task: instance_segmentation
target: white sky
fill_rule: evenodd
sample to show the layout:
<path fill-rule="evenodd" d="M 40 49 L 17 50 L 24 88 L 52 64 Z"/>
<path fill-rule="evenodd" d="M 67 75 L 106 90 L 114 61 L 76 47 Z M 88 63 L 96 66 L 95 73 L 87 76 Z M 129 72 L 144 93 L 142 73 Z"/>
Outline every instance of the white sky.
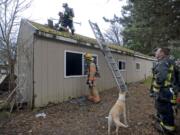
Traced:
<path fill-rule="evenodd" d="M 83 23 L 81 24 L 83 25 L 74 24 L 75 29 L 75 33 L 90 37 L 94 37 L 93 33 L 89 25 L 88 21 L 89 19 L 92 21 L 97 23 L 102 31 L 102 32 L 106 29 L 108 28 L 108 24 L 104 22 L 105 21 L 101 18 L 104 16 L 108 18 L 112 18 L 114 14 L 120 15 L 121 13 L 121 9 L 122 5 L 124 5 L 126 0 L 118 1 L 120 0 L 49 0 L 33 0 L 33 2 L 30 8 L 26 11 L 24 16 L 29 19 L 42 24 L 47 24 L 47 19 L 52 17 L 57 19 L 59 18 L 58 13 L 58 12 L 63 10 L 62 5 L 62 3 L 68 3 L 69 7 L 73 8 L 75 14 L 74 21 Z"/>

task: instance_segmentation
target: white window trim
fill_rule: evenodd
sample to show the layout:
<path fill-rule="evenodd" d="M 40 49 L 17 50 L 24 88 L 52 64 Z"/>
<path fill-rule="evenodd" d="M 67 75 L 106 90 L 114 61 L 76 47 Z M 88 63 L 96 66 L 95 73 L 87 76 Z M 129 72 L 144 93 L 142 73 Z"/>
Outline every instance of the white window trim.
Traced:
<path fill-rule="evenodd" d="M 141 62 L 136 62 L 135 65 L 136 71 L 141 71 Z M 136 64 L 139 64 L 140 66 L 140 68 L 138 69 L 136 68 Z"/>
<path fill-rule="evenodd" d="M 118 69 L 121 71 L 126 71 L 127 65 L 126 66 L 126 61 L 124 60 L 119 59 L 118 62 Z M 119 69 L 119 62 L 124 62 L 125 64 L 125 69 Z"/>
<path fill-rule="evenodd" d="M 84 71 L 83 66 L 84 62 L 83 59 L 83 55 L 84 53 L 83 52 L 73 51 L 69 50 L 65 50 L 64 53 L 64 78 L 73 78 L 82 77 L 85 75 L 79 75 L 71 76 L 66 76 L 66 54 L 67 52 L 79 54 L 82 54 L 82 74 L 83 74 L 83 69 Z"/>
<path fill-rule="evenodd" d="M 84 66 L 84 56 L 85 52 L 74 51 L 70 50 L 64 50 L 64 78 L 71 78 L 84 77 L 88 75 L 84 75 L 84 69 L 85 71 Z M 67 52 L 79 54 L 82 54 L 82 75 L 68 76 L 66 76 L 66 54 Z M 96 54 L 92 54 L 92 56 L 96 56 L 97 58 L 97 67 L 99 65 L 98 62 L 98 55 Z"/>

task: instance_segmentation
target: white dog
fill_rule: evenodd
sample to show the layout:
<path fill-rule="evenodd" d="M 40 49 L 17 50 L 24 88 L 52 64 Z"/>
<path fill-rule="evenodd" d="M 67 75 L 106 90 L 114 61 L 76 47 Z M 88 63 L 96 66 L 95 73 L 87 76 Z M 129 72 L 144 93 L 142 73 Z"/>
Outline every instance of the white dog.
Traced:
<path fill-rule="evenodd" d="M 120 127 L 128 128 L 126 127 L 128 127 L 127 123 L 126 114 L 126 107 L 125 102 L 126 94 L 125 92 L 123 93 L 119 93 L 119 95 L 118 99 L 114 105 L 111 109 L 109 113 L 109 116 L 107 117 L 108 119 L 108 135 L 110 135 L 110 133 L 112 122 L 114 122 L 116 126 L 116 135 L 118 135 L 119 126 Z M 120 120 L 120 115 L 123 114 L 124 119 L 124 123 L 126 124 L 121 123 Z"/>

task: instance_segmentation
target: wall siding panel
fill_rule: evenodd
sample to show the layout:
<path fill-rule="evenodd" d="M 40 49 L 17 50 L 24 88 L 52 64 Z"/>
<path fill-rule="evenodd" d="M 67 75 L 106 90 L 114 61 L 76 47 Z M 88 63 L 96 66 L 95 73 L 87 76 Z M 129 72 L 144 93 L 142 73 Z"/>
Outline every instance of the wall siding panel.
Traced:
<path fill-rule="evenodd" d="M 95 54 L 98 56 L 98 61 L 99 69 L 101 76 L 97 81 L 97 89 L 100 91 L 114 87 L 116 87 L 116 84 L 114 80 L 111 72 L 105 60 L 103 54 L 99 50 L 84 46 L 74 45 L 52 40 L 47 39 L 43 38 L 39 38 L 37 42 L 34 43 L 35 49 L 34 74 L 35 82 L 34 89 L 35 93 L 37 96 L 35 99 L 35 107 L 43 106 L 51 102 L 56 103 L 68 100 L 70 98 L 78 97 L 83 95 L 87 95 L 89 93 L 88 88 L 86 84 L 86 76 L 74 77 L 70 77 L 64 78 L 64 67 L 65 51 L 74 51 L 78 52 L 83 53 L 87 52 Z M 126 71 L 121 72 L 126 82 L 133 82 L 138 81 L 143 79 L 150 74 L 150 69 L 152 66 L 152 61 L 145 60 L 140 58 L 123 55 L 117 53 L 113 53 L 114 58 L 118 63 L 118 60 L 122 60 L 126 62 Z M 136 71 L 136 62 L 141 62 L 141 71 Z"/>

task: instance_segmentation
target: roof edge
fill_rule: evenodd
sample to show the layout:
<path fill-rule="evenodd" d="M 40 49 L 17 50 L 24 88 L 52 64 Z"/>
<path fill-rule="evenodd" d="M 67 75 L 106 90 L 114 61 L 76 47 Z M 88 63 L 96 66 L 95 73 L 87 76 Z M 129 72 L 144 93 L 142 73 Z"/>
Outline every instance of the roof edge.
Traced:
<path fill-rule="evenodd" d="M 60 32 L 50 28 L 49 27 L 32 21 L 26 19 L 22 19 L 25 21 L 30 25 L 36 30 L 35 34 L 39 35 L 37 36 L 42 36 L 48 38 L 54 38 L 54 39 L 63 41 L 68 42 L 75 44 L 79 43 L 87 46 L 96 48 L 100 49 L 97 40 L 89 37 L 83 36 L 78 34 L 72 35 L 70 33 L 64 32 Z M 108 46 L 112 51 L 123 54 L 131 56 L 133 56 L 145 59 L 152 60 L 156 60 L 152 57 L 148 56 L 144 54 L 141 55 L 140 53 L 124 47 L 113 45 L 108 45 Z"/>

